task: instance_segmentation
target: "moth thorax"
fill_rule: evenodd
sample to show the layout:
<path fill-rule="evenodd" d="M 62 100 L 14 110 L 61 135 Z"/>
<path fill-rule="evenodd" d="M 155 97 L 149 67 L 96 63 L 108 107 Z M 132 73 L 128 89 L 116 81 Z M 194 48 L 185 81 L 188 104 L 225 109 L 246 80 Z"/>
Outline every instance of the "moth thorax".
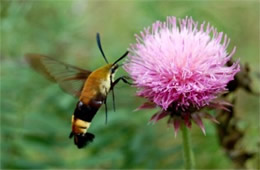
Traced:
<path fill-rule="evenodd" d="M 112 77 L 112 82 L 114 82 L 115 77 L 115 73 L 116 73 L 115 71 L 113 74 L 112 72 L 111 79 Z"/>
<path fill-rule="evenodd" d="M 103 95 L 107 95 L 108 91 L 109 92 L 111 84 L 110 75 L 109 73 L 106 78 L 101 81 L 100 86 L 100 91 Z"/>

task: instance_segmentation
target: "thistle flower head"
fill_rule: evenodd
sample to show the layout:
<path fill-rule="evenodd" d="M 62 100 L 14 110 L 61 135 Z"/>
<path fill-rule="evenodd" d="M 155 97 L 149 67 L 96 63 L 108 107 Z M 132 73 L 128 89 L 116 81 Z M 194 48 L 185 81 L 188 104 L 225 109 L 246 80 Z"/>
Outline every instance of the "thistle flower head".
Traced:
<path fill-rule="evenodd" d="M 209 24 L 205 25 L 205 22 L 200 25 L 191 18 L 180 19 L 178 20 L 174 17 L 168 17 L 166 22 L 157 21 L 150 27 L 146 28 L 138 35 L 136 35 L 136 43 L 131 45 L 129 57 L 124 67 L 131 77 L 138 90 L 137 95 L 146 98 L 151 102 L 161 107 L 164 115 L 172 115 L 173 111 L 177 115 L 184 115 L 180 117 L 184 120 L 187 113 L 189 118 L 193 112 L 211 104 L 218 94 L 222 93 L 226 90 L 226 86 L 229 81 L 233 80 L 234 76 L 239 70 L 239 64 L 237 62 L 230 66 L 225 65 L 235 52 L 235 47 L 230 54 L 226 51 L 230 41 L 222 32 L 217 32 L 217 29 Z M 196 114 L 196 119 L 198 119 Z"/>

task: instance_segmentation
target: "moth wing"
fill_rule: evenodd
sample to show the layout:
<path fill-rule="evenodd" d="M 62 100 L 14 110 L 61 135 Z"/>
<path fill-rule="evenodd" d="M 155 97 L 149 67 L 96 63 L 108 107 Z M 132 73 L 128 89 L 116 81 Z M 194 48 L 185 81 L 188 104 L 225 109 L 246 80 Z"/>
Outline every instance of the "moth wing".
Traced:
<path fill-rule="evenodd" d="M 33 69 L 34 69 L 43 75 L 48 79 L 53 82 L 54 82 L 58 83 L 62 90 L 69 94 L 70 94 L 76 97 L 79 97 L 80 95 L 85 82 L 90 74 L 91 74 L 91 71 L 90 71 L 73 66 L 56 60 L 50 57 L 38 54 L 28 54 L 26 55 L 25 56 L 26 60 Z"/>

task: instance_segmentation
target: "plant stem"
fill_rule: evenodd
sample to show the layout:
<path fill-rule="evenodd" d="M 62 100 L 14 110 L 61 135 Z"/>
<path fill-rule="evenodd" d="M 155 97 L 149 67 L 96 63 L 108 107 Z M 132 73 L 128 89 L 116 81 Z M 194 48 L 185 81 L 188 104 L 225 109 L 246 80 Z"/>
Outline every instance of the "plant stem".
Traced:
<path fill-rule="evenodd" d="M 183 122 L 181 125 L 182 136 L 183 142 L 183 156 L 185 161 L 185 165 L 186 169 L 194 169 L 194 158 L 191 146 L 190 140 L 190 136 L 189 132 L 187 128 L 184 124 Z"/>

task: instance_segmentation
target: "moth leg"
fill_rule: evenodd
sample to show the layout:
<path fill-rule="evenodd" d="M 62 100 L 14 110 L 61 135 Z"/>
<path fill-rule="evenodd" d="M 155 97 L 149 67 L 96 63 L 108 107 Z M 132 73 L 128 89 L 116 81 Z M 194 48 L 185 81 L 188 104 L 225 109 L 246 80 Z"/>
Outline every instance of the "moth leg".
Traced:
<path fill-rule="evenodd" d="M 135 85 L 127 80 L 131 79 L 131 78 L 127 76 L 123 76 L 121 77 L 120 77 L 113 82 L 111 88 L 112 90 L 114 86 L 121 80 L 125 83 L 131 85 Z"/>
<path fill-rule="evenodd" d="M 115 96 L 113 88 L 112 88 L 111 89 L 112 93 L 113 107 L 114 113 L 116 109 L 115 106 Z M 110 76 L 110 83 L 111 87 L 112 87 L 113 82 L 112 81 L 112 73 Z"/>

